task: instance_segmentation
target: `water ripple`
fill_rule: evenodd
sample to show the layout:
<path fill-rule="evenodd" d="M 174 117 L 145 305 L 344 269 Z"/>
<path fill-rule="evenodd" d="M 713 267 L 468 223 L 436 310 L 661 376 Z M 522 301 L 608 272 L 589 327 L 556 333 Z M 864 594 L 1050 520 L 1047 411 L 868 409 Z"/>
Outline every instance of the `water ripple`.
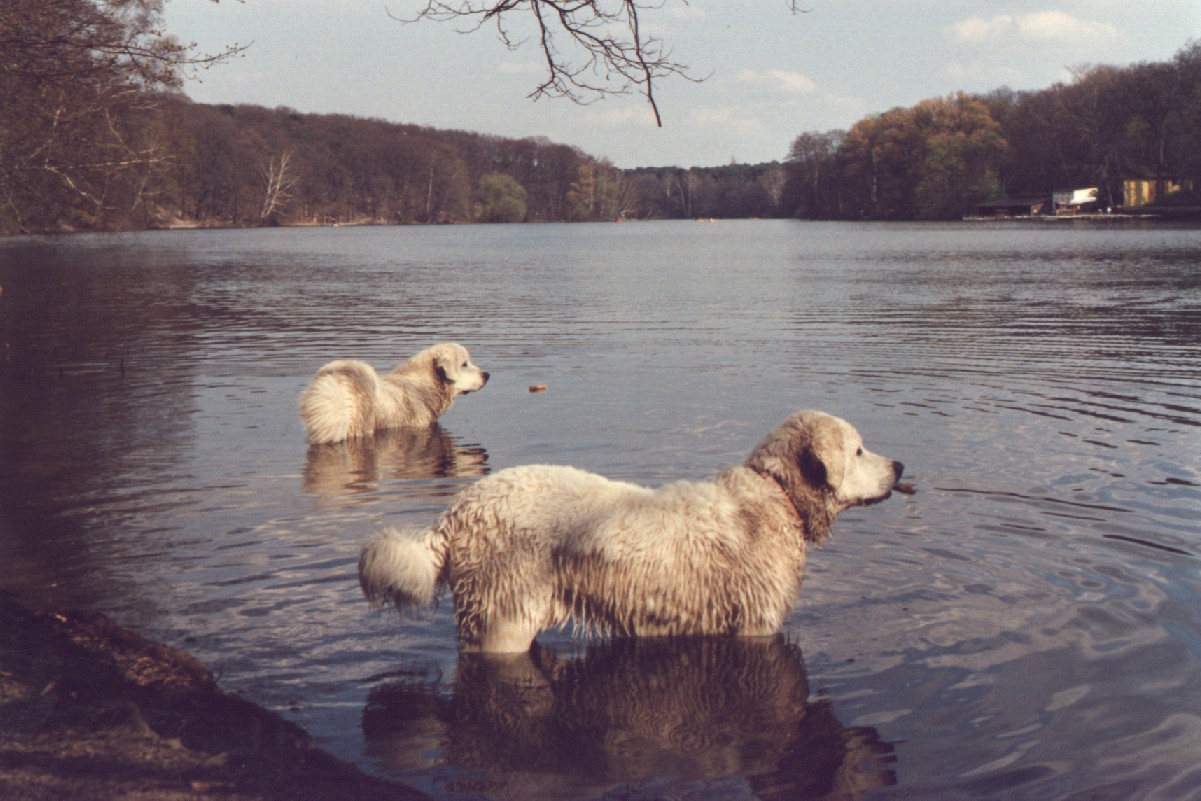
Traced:
<path fill-rule="evenodd" d="M 492 796 L 595 798 L 686 792 L 786 798 L 856 776 L 837 766 L 865 765 L 870 798 L 1194 797 L 1201 789 L 1194 751 L 1201 732 L 1201 531 L 1201 243 L 1194 229 L 1175 227 L 806 224 L 781 221 L 721 225 L 515 226 L 200 232 L 0 239 L 0 585 L 47 603 L 98 608 L 149 634 L 191 649 L 220 672 L 223 684 L 300 721 L 334 752 L 375 772 L 399 775 L 449 799 L 458 780 L 486 778 Z M 460 662 L 449 603 L 409 619 L 367 612 L 354 576 L 359 544 L 382 525 L 427 526 L 464 485 L 512 464 L 562 461 L 643 484 L 706 477 L 741 459 L 764 432 L 798 407 L 827 408 L 856 423 L 873 449 L 903 460 L 919 494 L 840 517 L 832 545 L 814 552 L 785 643 L 762 652 L 664 647 L 646 655 L 582 647 L 566 634 L 547 635 L 548 656 L 512 682 Z M 485 391 L 459 400 L 435 430 L 328 448 L 306 448 L 295 399 L 312 372 L 332 357 L 365 358 L 383 369 L 438 339 L 459 339 L 494 377 Z M 695 736 L 688 723 L 704 712 L 714 724 Z M 505 712 L 531 708 L 526 725 Z M 588 758 L 564 758 L 563 743 Z"/>

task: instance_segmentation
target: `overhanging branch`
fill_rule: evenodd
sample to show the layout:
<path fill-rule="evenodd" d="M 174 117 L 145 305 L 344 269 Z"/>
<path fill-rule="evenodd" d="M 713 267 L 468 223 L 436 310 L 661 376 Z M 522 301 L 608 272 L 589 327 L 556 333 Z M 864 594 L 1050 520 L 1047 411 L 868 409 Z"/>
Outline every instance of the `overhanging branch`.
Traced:
<path fill-rule="evenodd" d="M 530 98 L 561 97 L 583 105 L 611 95 L 640 94 L 648 100 L 658 126 L 662 127 L 662 119 L 654 91 L 655 82 L 671 75 L 694 81 L 700 80 L 689 75 L 686 65 L 674 61 L 659 38 L 642 35 L 639 15 L 644 9 L 662 6 L 630 0 L 459 0 L 452 2 L 425 0 L 424 6 L 411 18 L 393 17 L 409 23 L 424 20 L 468 22 L 463 32 L 474 32 L 489 22 L 495 23 L 500 40 L 510 49 L 517 49 L 525 42 L 512 37 L 511 24 L 519 12 L 525 12 L 546 69 L 544 80 L 529 94 Z"/>

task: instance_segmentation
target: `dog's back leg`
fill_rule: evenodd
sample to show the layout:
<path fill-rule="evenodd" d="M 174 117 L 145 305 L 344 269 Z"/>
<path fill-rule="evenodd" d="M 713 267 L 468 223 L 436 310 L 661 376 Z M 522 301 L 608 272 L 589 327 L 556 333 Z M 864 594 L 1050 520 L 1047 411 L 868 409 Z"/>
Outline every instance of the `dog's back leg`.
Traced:
<path fill-rule="evenodd" d="M 494 653 L 514 653 L 525 652 L 529 650 L 540 628 L 528 621 L 519 620 L 517 621 L 502 621 L 490 623 L 480 634 L 478 643 L 465 643 L 466 650 L 477 650 Z"/>

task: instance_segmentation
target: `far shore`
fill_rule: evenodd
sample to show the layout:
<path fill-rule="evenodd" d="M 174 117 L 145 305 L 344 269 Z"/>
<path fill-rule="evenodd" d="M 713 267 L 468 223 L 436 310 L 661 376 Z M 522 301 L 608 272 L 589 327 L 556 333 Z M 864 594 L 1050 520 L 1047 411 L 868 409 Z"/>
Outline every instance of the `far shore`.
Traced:
<path fill-rule="evenodd" d="M 963 219 L 967 221 L 1014 221 L 1067 222 L 1084 220 L 1091 221 L 1152 221 L 1201 220 L 1201 207 L 1187 206 L 1145 206 L 1131 211 L 1119 210 L 1108 212 L 1093 212 L 1069 214 L 1005 215 L 966 215 Z"/>
<path fill-rule="evenodd" d="M 142 228 L 102 229 L 74 228 L 67 225 L 55 230 L 45 230 L 23 235 L 46 236 L 81 233 L 133 233 L 147 231 L 245 230 L 280 228 L 308 228 L 446 226 L 495 225 L 495 223 L 451 222 L 424 223 L 416 222 L 388 222 L 366 218 L 340 221 L 299 220 L 267 225 L 242 224 L 225 221 L 201 221 L 174 218 Z M 1160 206 L 1156 207 L 1140 207 L 1138 211 L 1115 211 L 1111 213 L 1091 213 L 1052 215 L 965 215 L 960 221 L 973 222 L 1061 222 L 1084 221 L 1137 222 L 1184 222 L 1201 221 L 1201 206 Z M 702 222 L 755 221 L 768 218 L 750 217 L 706 218 L 620 218 L 612 220 L 594 220 L 563 224 L 656 222 L 675 221 L 683 222 L 696 221 Z M 804 222 L 917 222 L 953 222 L 953 220 L 859 220 L 784 218 L 769 219 L 788 219 Z M 545 225 L 551 222 L 544 220 L 529 220 L 511 225 Z M 0 239 L 4 236 L 18 236 L 23 234 L 0 234 Z"/>

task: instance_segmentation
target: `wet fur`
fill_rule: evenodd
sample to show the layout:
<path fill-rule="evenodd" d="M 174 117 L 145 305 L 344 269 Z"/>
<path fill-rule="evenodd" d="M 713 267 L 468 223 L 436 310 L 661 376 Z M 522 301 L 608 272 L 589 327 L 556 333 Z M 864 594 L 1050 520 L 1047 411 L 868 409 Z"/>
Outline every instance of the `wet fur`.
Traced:
<path fill-rule="evenodd" d="M 716 634 L 762 636 L 778 632 L 800 589 L 808 544 L 824 542 L 839 511 L 886 498 L 904 470 L 900 463 L 863 450 L 858 433 L 846 422 L 820 412 L 799 412 L 771 432 L 742 465 L 729 468 L 709 482 L 680 481 L 655 489 L 612 480 L 571 467 L 540 465 L 511 468 L 495 473 L 463 491 L 435 527 L 425 532 L 385 531 L 363 548 L 359 564 L 360 583 L 368 599 L 394 602 L 400 609 L 430 603 L 443 585 L 451 588 L 460 638 L 467 649 L 497 652 L 525 651 L 541 629 L 569 624 L 588 632 L 621 636 L 662 636 Z"/>
<path fill-rule="evenodd" d="M 309 445 L 327 444 L 371 435 L 380 430 L 408 427 L 428 427 L 450 408 L 456 396 L 481 389 L 490 376 L 471 363 L 466 349 L 454 343 L 440 343 L 420 352 L 388 374 L 381 375 L 368 363 L 357 360 L 341 360 L 330 362 L 321 368 L 300 397 L 300 410 Z"/>

